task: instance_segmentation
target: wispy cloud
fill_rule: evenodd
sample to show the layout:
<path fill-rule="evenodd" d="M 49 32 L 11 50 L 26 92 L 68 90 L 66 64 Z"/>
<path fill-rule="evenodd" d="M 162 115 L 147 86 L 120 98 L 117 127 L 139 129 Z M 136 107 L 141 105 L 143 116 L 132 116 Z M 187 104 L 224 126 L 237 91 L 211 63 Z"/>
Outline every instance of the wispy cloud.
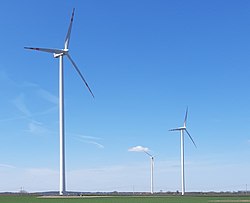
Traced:
<path fill-rule="evenodd" d="M 26 101 L 27 99 L 24 93 L 21 93 L 20 95 L 15 98 L 12 102 L 17 109 L 22 113 L 22 116 L 18 117 L 11 118 L 5 119 L 1 119 L 0 121 L 7 121 L 21 119 L 26 119 L 28 122 L 28 128 L 26 131 L 35 135 L 39 135 L 44 134 L 49 132 L 49 131 L 44 125 L 44 124 L 35 120 L 34 117 L 41 115 L 44 115 L 50 113 L 55 110 L 56 107 L 51 108 L 46 110 L 42 112 L 34 113 L 31 112 L 26 104 Z M 48 91 L 47 94 L 48 95 L 49 95 Z"/>
<path fill-rule="evenodd" d="M 21 86 L 22 87 L 27 88 L 28 87 L 39 88 L 39 85 L 35 83 L 31 82 L 24 81 Z"/>
<path fill-rule="evenodd" d="M 58 109 L 57 107 L 53 107 L 51 108 L 41 112 L 33 113 L 33 114 L 29 116 L 25 115 L 21 116 L 12 117 L 0 119 L 0 122 L 12 121 L 17 120 L 24 119 L 28 119 L 32 117 L 44 115 L 57 111 Z"/>
<path fill-rule="evenodd" d="M 54 169 L 46 168 L 28 168 L 24 170 L 30 175 L 33 176 L 54 176 L 58 175 L 58 171 L 52 170 Z"/>
<path fill-rule="evenodd" d="M 22 112 L 24 116 L 30 117 L 31 115 L 31 113 L 27 107 L 25 103 L 25 97 L 23 93 L 21 93 L 18 97 L 13 100 L 12 101 L 12 102 L 19 111 Z"/>
<path fill-rule="evenodd" d="M 149 150 L 149 148 L 141 146 L 134 146 L 136 147 L 132 147 L 128 149 L 128 151 L 133 152 L 148 152 Z"/>
<path fill-rule="evenodd" d="M 25 116 L 16 116 L 18 117 L 13 117 L 0 119 L 0 122 L 12 121 L 17 120 L 28 118 Z"/>
<path fill-rule="evenodd" d="M 43 88 L 38 84 L 33 82 L 21 81 L 17 81 L 10 76 L 6 71 L 0 69 L 0 82 L 8 86 L 13 89 L 12 93 L 11 98 L 7 99 L 15 108 L 19 113 L 19 117 L 18 115 L 9 117 L 1 118 L 0 122 L 6 122 L 18 120 L 27 120 L 27 127 L 26 131 L 30 133 L 37 134 L 41 134 L 49 131 L 44 125 L 43 123 L 37 121 L 37 117 L 53 113 L 58 110 L 58 97 L 54 95 L 50 92 Z M 46 104 L 46 109 L 41 110 L 34 112 L 28 104 L 33 104 L 37 101 L 42 101 L 49 102 L 49 105 Z M 5 115 L 11 115 L 10 113 Z M 34 108 L 34 105 L 31 106 Z"/>
<path fill-rule="evenodd" d="M 75 139 L 76 139 L 81 142 L 94 145 L 100 149 L 103 149 L 104 147 L 103 145 L 98 142 L 97 141 L 97 140 L 101 140 L 101 138 L 97 137 L 89 136 L 79 135 L 75 135 Z"/>
<path fill-rule="evenodd" d="M 87 136 L 76 134 L 74 135 L 82 139 L 95 140 L 100 140 L 103 138 L 91 136 Z"/>
<path fill-rule="evenodd" d="M 16 168 L 15 166 L 7 164 L 0 164 L 0 168 L 7 168 L 11 169 Z"/>
<path fill-rule="evenodd" d="M 39 134 L 43 134 L 49 131 L 44 127 L 45 126 L 41 123 L 33 120 L 28 124 L 28 130 L 26 130 L 30 133 L 38 135 Z"/>
<path fill-rule="evenodd" d="M 37 83 L 29 82 L 26 81 L 21 84 L 18 86 L 25 88 L 25 89 L 29 88 L 33 90 L 37 96 L 44 100 L 56 105 L 58 105 L 58 96 L 57 96 L 53 94 L 47 90 L 43 88 L 38 84 Z"/>
<path fill-rule="evenodd" d="M 43 88 L 38 84 L 37 83 L 24 81 L 20 82 L 16 81 L 12 78 L 9 75 L 6 71 L 2 70 L 0 70 L 0 83 L 1 83 L 15 89 L 12 91 L 15 95 L 18 90 L 19 94 L 14 96 L 14 98 L 12 94 L 12 99 L 10 99 L 10 101 L 16 108 L 17 109 L 22 113 L 21 116 L 18 116 L 10 118 L 2 118 L 0 121 L 9 121 L 13 120 L 29 118 L 29 117 L 47 114 L 53 112 L 51 111 L 58 107 L 58 97 L 47 90 Z M 41 112 L 35 113 L 31 111 L 28 107 L 30 107 L 26 104 L 31 102 L 31 100 L 33 104 L 37 98 L 40 102 L 42 100 L 48 102 L 53 105 L 53 106 Z"/>
<path fill-rule="evenodd" d="M 18 84 L 7 74 L 4 70 L 0 70 L 0 81 L 1 81 L 6 84 L 13 86 L 18 87 Z"/>
<path fill-rule="evenodd" d="M 80 141 L 88 144 L 92 144 L 96 146 L 101 149 L 105 148 L 104 147 L 103 145 L 97 142 L 93 141 L 89 141 L 85 140 L 87 141 L 82 140 Z"/>
<path fill-rule="evenodd" d="M 40 97 L 49 102 L 53 104 L 58 105 L 58 97 L 54 95 L 48 91 L 44 89 L 40 88 L 39 89 L 37 92 Z"/>

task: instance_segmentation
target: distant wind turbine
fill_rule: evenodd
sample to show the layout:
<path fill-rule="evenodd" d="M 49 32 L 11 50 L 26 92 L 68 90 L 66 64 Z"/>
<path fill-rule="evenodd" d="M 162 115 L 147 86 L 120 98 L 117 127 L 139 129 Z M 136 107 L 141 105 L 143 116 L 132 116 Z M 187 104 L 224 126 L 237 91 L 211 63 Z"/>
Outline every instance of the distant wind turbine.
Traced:
<path fill-rule="evenodd" d="M 188 113 L 188 109 L 187 107 L 184 121 L 184 123 L 183 127 L 180 127 L 175 129 L 171 129 L 168 131 L 180 131 L 181 135 L 181 170 L 182 186 L 182 195 L 186 194 L 185 193 L 185 183 L 184 166 L 184 130 L 187 133 L 192 142 L 196 148 L 197 148 L 197 147 L 189 132 L 187 131 L 186 126 L 187 119 Z"/>
<path fill-rule="evenodd" d="M 151 163 L 150 162 L 151 168 L 151 194 L 155 193 L 154 192 L 154 178 L 153 174 L 154 170 L 154 156 L 147 152 L 148 151 L 143 151 L 150 157 Z"/>
<path fill-rule="evenodd" d="M 54 58 L 59 58 L 59 122 L 60 144 L 60 186 L 59 193 L 60 195 L 64 195 L 66 194 L 65 173 L 65 146 L 64 139 L 65 141 L 64 128 L 64 81 L 63 56 L 67 56 L 70 61 L 89 91 L 94 98 L 94 95 L 86 81 L 80 71 L 76 64 L 73 60 L 69 54 L 69 45 L 72 26 L 74 17 L 74 13 L 75 9 L 73 9 L 73 10 L 67 34 L 65 40 L 64 45 L 64 49 L 39 48 L 27 47 L 23 48 L 33 50 L 51 53 L 53 54 Z"/>
<path fill-rule="evenodd" d="M 129 151 L 134 152 L 143 152 L 149 156 L 151 161 L 150 166 L 151 164 L 151 191 L 150 189 L 152 195 L 154 192 L 154 182 L 153 178 L 154 166 L 154 156 L 152 155 L 148 152 L 150 150 L 146 147 L 138 146 L 135 147 L 129 148 L 128 152 Z"/>

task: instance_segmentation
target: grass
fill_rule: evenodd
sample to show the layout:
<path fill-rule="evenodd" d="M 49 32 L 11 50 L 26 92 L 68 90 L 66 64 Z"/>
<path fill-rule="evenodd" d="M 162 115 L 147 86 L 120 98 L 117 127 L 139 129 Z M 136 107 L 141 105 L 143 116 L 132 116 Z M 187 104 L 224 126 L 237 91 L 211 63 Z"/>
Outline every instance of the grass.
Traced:
<path fill-rule="evenodd" d="M 49 199 L 43 198 L 38 198 L 34 196 L 0 196 L 0 202 L 3 203 L 211 203 L 215 202 L 232 203 L 246 202 L 248 199 L 250 203 L 250 197 L 244 196 L 236 196 L 222 197 L 200 196 L 187 196 L 183 197 L 179 196 L 165 196 L 143 197 L 130 197 L 126 196 L 112 197 L 103 197 L 81 198 L 64 198 L 66 199 L 58 198 L 47 198 Z"/>

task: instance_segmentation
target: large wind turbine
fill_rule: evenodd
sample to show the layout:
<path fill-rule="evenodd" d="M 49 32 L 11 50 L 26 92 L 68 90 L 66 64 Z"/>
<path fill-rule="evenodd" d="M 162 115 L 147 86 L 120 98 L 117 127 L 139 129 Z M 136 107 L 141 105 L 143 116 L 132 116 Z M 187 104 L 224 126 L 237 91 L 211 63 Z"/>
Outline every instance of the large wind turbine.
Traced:
<path fill-rule="evenodd" d="M 181 127 L 174 129 L 169 130 L 172 131 L 180 131 L 181 137 L 181 170 L 182 186 L 182 195 L 186 194 L 185 193 L 185 183 L 184 166 L 184 132 L 186 132 L 191 140 L 195 147 L 197 147 L 189 132 L 187 131 L 186 126 L 187 119 L 188 113 L 188 109 L 187 107 L 184 121 L 184 123 L 183 127 Z"/>
<path fill-rule="evenodd" d="M 154 192 L 154 181 L 153 177 L 154 167 L 154 159 L 153 155 L 152 155 L 146 151 L 143 151 L 150 157 L 151 163 L 150 162 L 151 166 L 151 194 L 155 193 Z"/>
<path fill-rule="evenodd" d="M 73 10 L 67 34 L 65 40 L 64 45 L 64 49 L 39 48 L 27 47 L 23 48 L 33 50 L 51 53 L 53 54 L 54 58 L 59 58 L 59 122 L 60 144 L 60 186 L 59 193 L 60 195 L 64 195 L 66 194 L 65 173 L 65 148 L 64 137 L 65 139 L 64 130 L 64 77 L 63 60 L 63 56 L 67 56 L 70 61 L 82 80 L 93 97 L 94 97 L 94 95 L 86 81 L 75 63 L 69 54 L 69 45 L 72 26 L 74 17 L 74 13 L 75 9 L 73 9 Z"/>

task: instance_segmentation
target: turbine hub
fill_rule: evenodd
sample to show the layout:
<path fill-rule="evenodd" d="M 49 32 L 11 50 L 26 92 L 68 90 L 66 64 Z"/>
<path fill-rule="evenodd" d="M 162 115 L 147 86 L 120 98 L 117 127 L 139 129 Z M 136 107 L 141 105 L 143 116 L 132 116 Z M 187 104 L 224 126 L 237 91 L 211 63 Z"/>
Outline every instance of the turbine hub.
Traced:
<path fill-rule="evenodd" d="M 56 58 L 57 58 L 66 54 L 68 54 L 69 49 L 68 51 L 68 49 L 63 49 L 58 52 L 53 54 L 55 59 Z"/>
<path fill-rule="evenodd" d="M 55 53 L 53 54 L 54 58 L 57 58 L 65 54 L 63 53 L 61 53 L 57 54 Z"/>

